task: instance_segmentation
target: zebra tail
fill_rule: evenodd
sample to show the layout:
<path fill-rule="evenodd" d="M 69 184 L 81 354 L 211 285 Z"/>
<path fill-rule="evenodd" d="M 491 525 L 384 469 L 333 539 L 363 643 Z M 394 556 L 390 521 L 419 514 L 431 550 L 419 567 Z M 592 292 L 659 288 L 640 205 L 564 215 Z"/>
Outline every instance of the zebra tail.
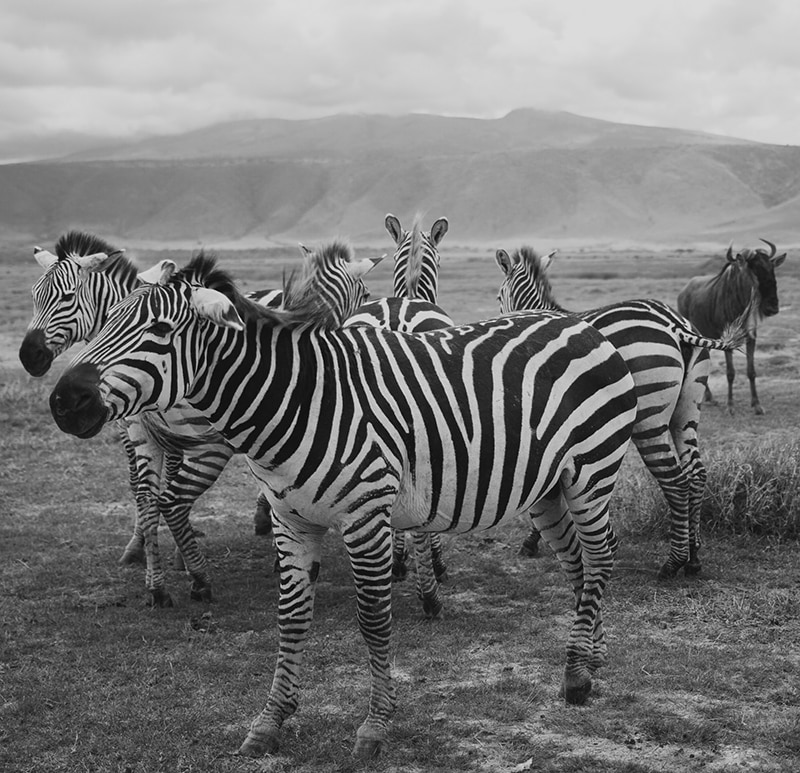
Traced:
<path fill-rule="evenodd" d="M 747 332 L 746 324 L 749 311 L 745 311 L 742 315 L 726 325 L 719 338 L 711 338 L 683 328 L 678 327 L 674 330 L 681 342 L 693 347 L 726 351 L 738 350 L 744 344 Z"/>

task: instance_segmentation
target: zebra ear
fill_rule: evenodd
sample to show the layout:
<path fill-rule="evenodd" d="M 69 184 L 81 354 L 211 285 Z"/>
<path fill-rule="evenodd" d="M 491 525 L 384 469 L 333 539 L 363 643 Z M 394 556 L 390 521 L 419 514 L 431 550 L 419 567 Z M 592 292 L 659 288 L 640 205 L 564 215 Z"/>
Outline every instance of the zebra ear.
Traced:
<path fill-rule="evenodd" d="M 448 220 L 443 217 L 436 220 L 433 225 L 430 233 L 431 239 L 434 245 L 437 246 L 447 233 L 449 226 Z"/>
<path fill-rule="evenodd" d="M 504 249 L 501 248 L 496 251 L 495 258 L 498 265 L 505 275 L 509 275 L 513 267 L 513 262 L 508 252 Z"/>
<path fill-rule="evenodd" d="M 177 269 L 177 265 L 171 260 L 166 259 L 159 262 L 149 269 L 138 274 L 138 279 L 145 284 L 154 284 L 165 285 Z"/>
<path fill-rule="evenodd" d="M 348 261 L 348 271 L 350 275 L 356 278 L 359 278 L 364 276 L 382 261 L 386 256 L 385 254 L 379 257 L 367 258 L 356 260 Z"/>
<path fill-rule="evenodd" d="M 544 271 L 548 270 L 552 262 L 558 251 L 559 250 L 555 249 L 545 255 L 541 259 L 541 266 Z"/>
<path fill-rule="evenodd" d="M 124 250 L 116 250 L 110 253 L 100 252 L 88 255 L 80 255 L 73 253 L 69 255 L 69 258 L 76 262 L 82 269 L 88 272 L 99 272 L 104 270 L 121 256 Z"/>
<path fill-rule="evenodd" d="M 52 265 L 58 261 L 57 256 L 38 246 L 34 246 L 33 250 L 34 258 L 43 270 L 49 269 Z"/>
<path fill-rule="evenodd" d="M 403 230 L 399 220 L 397 217 L 390 213 L 385 216 L 385 227 L 389 234 L 391 236 L 395 243 L 399 245 L 403 237 Z"/>
<path fill-rule="evenodd" d="M 298 246 L 304 258 L 306 258 L 312 255 L 312 251 L 303 244 L 298 242 Z"/>
<path fill-rule="evenodd" d="M 217 325 L 240 331 L 244 329 L 244 324 L 233 303 L 221 292 L 206 287 L 198 287 L 193 289 L 192 296 L 192 303 L 200 316 L 210 320 Z"/>

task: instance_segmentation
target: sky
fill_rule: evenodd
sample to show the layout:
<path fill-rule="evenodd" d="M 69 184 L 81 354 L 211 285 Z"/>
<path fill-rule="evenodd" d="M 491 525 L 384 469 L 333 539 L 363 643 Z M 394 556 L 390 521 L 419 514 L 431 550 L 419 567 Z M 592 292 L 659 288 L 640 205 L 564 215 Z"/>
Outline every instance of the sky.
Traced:
<path fill-rule="evenodd" d="M 3 0 L 0 4 L 0 143 L 36 139 L 66 131 L 115 138 L 177 133 L 228 120 L 271 117 L 302 119 L 345 113 L 403 114 L 412 112 L 496 119 L 519 107 L 572 112 L 617 122 L 698 130 L 770 143 L 800 145 L 800 2 L 792 0 L 352 0 Z"/>

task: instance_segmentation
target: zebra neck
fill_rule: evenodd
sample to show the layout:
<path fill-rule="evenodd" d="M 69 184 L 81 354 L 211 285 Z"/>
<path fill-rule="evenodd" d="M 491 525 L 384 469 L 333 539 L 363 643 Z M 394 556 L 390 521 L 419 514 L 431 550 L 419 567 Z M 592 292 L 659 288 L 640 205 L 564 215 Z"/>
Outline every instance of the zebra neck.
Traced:
<path fill-rule="evenodd" d="M 202 342 L 198 378 L 186 395 L 187 401 L 204 415 L 235 449 L 263 463 L 274 464 L 275 454 L 294 428 L 304 426 L 309 417 L 321 413 L 320 406 L 325 403 L 325 412 L 331 412 L 332 404 L 343 400 L 337 379 L 342 368 L 327 331 L 308 329 L 293 329 L 268 324 L 248 322 L 244 332 L 218 329 L 212 341 Z"/>
<path fill-rule="evenodd" d="M 129 273 L 112 270 L 89 274 L 86 280 L 89 284 L 88 295 L 92 302 L 92 308 L 85 310 L 89 319 L 88 332 L 85 340 L 89 341 L 93 339 L 105 324 L 111 308 L 124 297 L 131 293 L 138 285 L 138 281 Z"/>

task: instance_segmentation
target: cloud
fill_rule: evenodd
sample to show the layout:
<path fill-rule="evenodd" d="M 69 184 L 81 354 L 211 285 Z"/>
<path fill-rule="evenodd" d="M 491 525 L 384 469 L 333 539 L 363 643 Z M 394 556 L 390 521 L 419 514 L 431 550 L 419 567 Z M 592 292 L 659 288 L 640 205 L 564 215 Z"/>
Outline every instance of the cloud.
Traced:
<path fill-rule="evenodd" d="M 523 106 L 565 110 L 610 120 L 685 127 L 779 142 L 794 142 L 800 134 L 800 113 L 795 95 L 800 66 L 800 52 L 793 35 L 800 26 L 800 5 L 788 0 L 708 0 L 677 0 L 665 5 L 621 0 L 577 0 L 556 4 L 542 0 L 414 0 L 375 2 L 364 0 L 272 0 L 213 0 L 77 0 L 57 4 L 35 0 L 6 0 L 0 9 L 0 91 L 5 113 L 0 119 L 0 137 L 70 130 L 109 136 L 177 132 L 232 118 L 268 116 L 303 118 L 342 112 L 404 113 L 414 111 L 493 118 Z"/>

